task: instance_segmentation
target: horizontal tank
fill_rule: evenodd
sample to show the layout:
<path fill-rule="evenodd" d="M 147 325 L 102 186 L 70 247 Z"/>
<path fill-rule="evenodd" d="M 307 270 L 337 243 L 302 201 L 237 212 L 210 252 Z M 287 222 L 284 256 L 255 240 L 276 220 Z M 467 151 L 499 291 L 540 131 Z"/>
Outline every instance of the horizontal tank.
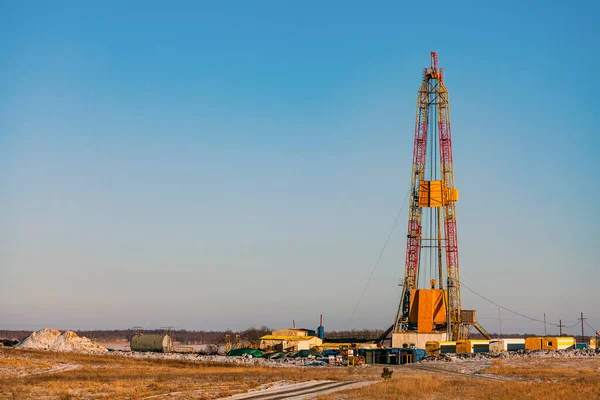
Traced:
<path fill-rule="evenodd" d="M 169 335 L 165 334 L 143 334 L 137 333 L 132 337 L 130 345 L 132 351 L 145 352 L 167 352 L 171 351 L 173 347 L 171 339 Z"/>

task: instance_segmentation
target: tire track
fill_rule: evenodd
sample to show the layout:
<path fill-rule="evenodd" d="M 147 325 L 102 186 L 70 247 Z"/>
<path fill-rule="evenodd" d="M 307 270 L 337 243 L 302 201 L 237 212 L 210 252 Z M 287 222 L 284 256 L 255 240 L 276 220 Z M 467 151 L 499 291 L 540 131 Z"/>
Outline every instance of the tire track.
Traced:
<path fill-rule="evenodd" d="M 355 385 L 363 385 L 363 382 L 351 381 L 320 381 L 309 385 L 304 384 L 297 384 L 292 388 L 287 388 L 269 389 L 262 391 L 233 396 L 224 398 L 230 400 L 275 400 L 292 399 L 298 397 L 311 396 L 325 392 L 341 390 L 345 387 L 349 387 Z"/>
<path fill-rule="evenodd" d="M 428 372 L 442 374 L 465 377 L 466 378 L 483 379 L 497 381 L 501 381 L 514 380 L 507 377 L 502 377 L 489 374 L 485 374 L 473 373 L 475 374 L 456 372 L 458 371 L 451 371 L 431 366 L 417 365 L 412 365 L 404 367 L 404 368 L 423 371 Z"/>

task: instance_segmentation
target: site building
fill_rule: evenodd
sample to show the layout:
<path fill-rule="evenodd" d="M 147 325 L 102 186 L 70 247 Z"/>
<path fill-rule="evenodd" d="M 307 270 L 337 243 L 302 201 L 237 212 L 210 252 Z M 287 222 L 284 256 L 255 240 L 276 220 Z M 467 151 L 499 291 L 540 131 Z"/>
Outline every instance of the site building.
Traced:
<path fill-rule="evenodd" d="M 291 351 L 293 352 L 303 350 L 308 350 L 322 344 L 322 340 L 316 336 L 285 335 L 280 335 L 272 334 L 270 335 L 266 335 L 260 338 L 260 343 L 259 348 L 263 351 L 267 350 L 280 351 Z"/>

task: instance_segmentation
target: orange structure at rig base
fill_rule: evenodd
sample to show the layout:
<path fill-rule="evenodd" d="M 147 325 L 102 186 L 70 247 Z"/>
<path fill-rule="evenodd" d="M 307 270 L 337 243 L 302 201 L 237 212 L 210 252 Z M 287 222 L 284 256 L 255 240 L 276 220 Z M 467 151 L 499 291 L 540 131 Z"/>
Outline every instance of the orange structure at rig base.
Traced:
<path fill-rule="evenodd" d="M 409 321 L 417 324 L 418 332 L 433 332 L 437 324 L 445 324 L 447 321 L 447 291 L 440 289 L 418 289 L 413 291 L 411 298 Z"/>

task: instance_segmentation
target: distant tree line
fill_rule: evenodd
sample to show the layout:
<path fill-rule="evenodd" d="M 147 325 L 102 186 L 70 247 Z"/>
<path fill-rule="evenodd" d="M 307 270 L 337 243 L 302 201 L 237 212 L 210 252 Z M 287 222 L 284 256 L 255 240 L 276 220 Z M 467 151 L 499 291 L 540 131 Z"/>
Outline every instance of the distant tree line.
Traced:
<path fill-rule="evenodd" d="M 272 329 L 265 326 L 258 328 L 252 327 L 242 331 L 236 332 L 230 330 L 226 331 L 195 331 L 182 329 L 169 331 L 173 340 L 185 345 L 200 344 L 223 344 L 225 341 L 225 335 L 229 333 L 231 343 L 235 343 L 236 335 L 240 335 L 240 340 L 244 343 L 258 344 L 260 337 L 271 333 Z M 125 330 L 76 330 L 77 335 L 86 337 L 101 342 L 121 341 L 125 340 L 130 341 L 132 337 L 137 331 L 129 329 Z M 22 340 L 32 333 L 32 331 L 22 330 L 0 330 L 0 339 L 4 338 L 14 340 Z M 142 330 L 147 334 L 163 334 L 168 332 L 163 329 Z"/>
<path fill-rule="evenodd" d="M 173 340 L 183 345 L 202 344 L 223 344 L 225 341 L 225 335 L 229 333 L 231 343 L 234 344 L 236 339 L 236 335 L 240 335 L 241 342 L 245 344 L 258 344 L 260 337 L 271 333 L 272 329 L 266 326 L 258 328 L 252 327 L 245 330 L 236 332 L 231 330 L 225 331 L 211 331 L 173 330 L 170 332 Z M 136 331 L 129 329 L 125 330 L 96 330 L 74 331 L 80 336 L 84 336 L 100 342 L 129 341 Z M 385 331 L 374 329 L 363 329 L 361 330 L 325 331 L 325 337 L 334 339 L 342 338 L 376 339 Z M 21 340 L 28 336 L 32 332 L 25 330 L 0 330 L 0 339 Z M 525 333 L 502 334 L 501 337 L 522 338 L 541 335 Z M 152 330 L 144 330 L 144 333 L 151 334 L 163 334 L 167 331 L 160 329 L 154 329 Z M 479 333 L 474 332 L 469 336 L 473 339 L 484 339 Z M 491 333 L 492 337 L 496 338 L 499 335 Z"/>

